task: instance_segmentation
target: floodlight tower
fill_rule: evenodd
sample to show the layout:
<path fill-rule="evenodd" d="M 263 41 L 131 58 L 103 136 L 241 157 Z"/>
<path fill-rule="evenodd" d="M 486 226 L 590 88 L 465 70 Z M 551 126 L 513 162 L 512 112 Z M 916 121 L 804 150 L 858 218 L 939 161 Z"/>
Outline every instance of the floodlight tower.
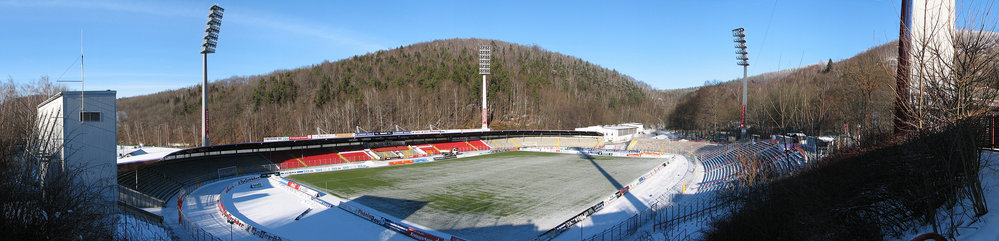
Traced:
<path fill-rule="evenodd" d="M 488 130 L 487 121 L 487 87 L 486 76 L 491 74 L 490 73 L 491 49 L 489 45 L 479 45 L 479 74 L 482 75 L 482 124 L 481 128 L 484 130 Z"/>
<path fill-rule="evenodd" d="M 734 38 L 735 48 L 739 49 L 735 52 L 738 56 L 735 58 L 738 60 L 737 65 L 743 66 L 744 70 L 742 92 L 741 117 L 740 126 L 741 134 L 741 138 L 745 138 L 747 133 L 746 124 L 747 87 L 748 85 L 747 77 L 749 64 L 746 49 L 747 49 L 745 37 L 744 28 L 732 29 L 732 35 Z"/>
<path fill-rule="evenodd" d="M 201 54 L 203 54 L 203 71 L 202 94 L 202 137 L 203 141 L 202 146 L 209 146 L 208 116 L 207 93 L 207 55 L 210 53 L 215 53 L 215 49 L 217 46 L 218 36 L 224 9 L 216 4 L 210 7 L 204 39 L 202 46 Z"/>

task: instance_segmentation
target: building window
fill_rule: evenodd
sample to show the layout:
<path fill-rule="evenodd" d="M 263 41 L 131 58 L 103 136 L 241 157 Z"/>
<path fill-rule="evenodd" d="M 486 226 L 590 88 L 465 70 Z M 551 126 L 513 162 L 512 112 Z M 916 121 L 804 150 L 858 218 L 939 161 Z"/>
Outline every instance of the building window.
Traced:
<path fill-rule="evenodd" d="M 100 122 L 101 120 L 101 112 L 81 112 L 80 114 L 80 118 L 82 122 Z"/>

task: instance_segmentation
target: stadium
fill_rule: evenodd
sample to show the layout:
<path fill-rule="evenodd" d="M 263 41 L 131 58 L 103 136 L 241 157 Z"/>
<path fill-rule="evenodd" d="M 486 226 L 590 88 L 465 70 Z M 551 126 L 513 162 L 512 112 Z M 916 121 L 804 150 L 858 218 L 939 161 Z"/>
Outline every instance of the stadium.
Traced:
<path fill-rule="evenodd" d="M 119 201 L 143 210 L 160 210 L 146 216 L 161 216 L 165 225 L 178 225 L 197 240 L 213 240 L 229 238 L 251 240 L 295 240 L 327 235 L 359 240 L 563 240 L 567 239 L 610 240 L 662 236 L 685 239 L 696 233 L 697 225 L 726 207 L 711 196 L 738 178 L 743 166 L 752 163 L 780 176 L 808 164 L 810 147 L 791 139 L 716 144 L 675 139 L 637 139 L 617 145 L 607 145 L 601 133 L 585 131 L 483 131 L 479 129 L 340 134 L 269 138 L 266 142 L 199 147 L 169 153 L 158 160 L 118 165 Z"/>
<path fill-rule="evenodd" d="M 51 25 L 14 24 L 60 32 L 68 23 L 144 33 L 136 39 L 99 32 L 95 52 L 80 35 L 80 54 L 54 82 L 80 83 L 78 91 L 49 81 L 50 62 L 30 71 L 44 73 L 35 83 L 0 82 L 0 151 L 0 233 L 8 240 L 426 240 L 437 241 L 498 240 L 533 241 L 568 240 L 606 241 L 619 240 L 997 240 L 999 214 L 989 211 L 987 202 L 999 200 L 999 160 L 995 120 L 999 113 L 999 39 L 992 1 L 981 5 L 945 0 L 864 3 L 870 11 L 850 5 L 795 4 L 777 14 L 778 2 L 738 10 L 750 16 L 721 12 L 733 4 L 590 4 L 537 3 L 485 4 L 413 3 L 345 5 L 341 3 L 232 3 L 233 48 L 214 56 L 212 74 L 233 76 L 209 82 L 209 55 L 217 51 L 224 7 L 212 4 L 205 22 L 193 13 L 195 3 L 2 3 L 16 20 Z M 202 34 L 200 86 L 184 86 L 195 65 L 177 50 L 187 32 Z M 730 79 L 716 63 L 715 44 L 735 52 L 743 77 Z M 9 66 L 39 62 L 33 57 L 64 58 L 64 48 L 33 47 Z M 84 48 L 99 54 L 92 74 L 98 84 L 84 84 Z M 820 27 L 776 26 L 769 49 L 765 48 L 772 23 L 818 23 Z M 753 46 L 755 66 L 769 66 L 776 55 L 776 71 L 749 69 L 749 42 Z M 859 31 L 871 28 L 875 46 L 855 44 Z M 798 68 L 787 68 L 787 49 L 796 51 L 803 42 Z M 705 79 L 704 85 L 659 86 L 682 79 Z M 64 76 L 79 63 L 79 81 Z M 42 35 L 30 39 L 61 40 L 66 36 Z M 880 44 L 877 36 L 885 33 L 884 24 L 892 37 Z M 991 23 L 976 23 L 979 9 Z M 766 11 L 770 5 L 770 18 L 750 17 Z M 144 24 L 117 25 L 120 18 Z M 818 39 L 835 41 L 802 41 L 801 36 Z M 852 57 L 839 56 L 867 48 Z"/>

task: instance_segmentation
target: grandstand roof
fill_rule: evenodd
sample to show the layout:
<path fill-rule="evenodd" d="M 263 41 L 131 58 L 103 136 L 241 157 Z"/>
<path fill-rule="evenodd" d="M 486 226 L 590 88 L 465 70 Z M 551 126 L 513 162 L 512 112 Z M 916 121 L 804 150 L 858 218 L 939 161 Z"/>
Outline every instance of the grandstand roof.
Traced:
<path fill-rule="evenodd" d="M 161 161 L 166 161 L 190 158 L 200 157 L 255 153 L 277 151 L 292 150 L 361 145 L 372 142 L 394 141 L 421 142 L 428 143 L 449 141 L 453 139 L 462 140 L 471 140 L 483 138 L 501 138 L 513 136 L 601 136 L 602 134 L 590 131 L 554 130 L 504 130 L 502 131 L 485 131 L 442 133 L 389 135 L 360 136 L 337 138 L 296 140 L 265 142 L 257 142 L 197 147 L 180 150 L 164 156 Z"/>

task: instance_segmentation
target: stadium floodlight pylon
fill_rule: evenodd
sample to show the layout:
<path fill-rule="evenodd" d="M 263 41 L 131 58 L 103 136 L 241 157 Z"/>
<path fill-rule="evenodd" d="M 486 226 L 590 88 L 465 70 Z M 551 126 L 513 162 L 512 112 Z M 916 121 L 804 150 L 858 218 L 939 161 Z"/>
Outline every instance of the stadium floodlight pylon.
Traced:
<path fill-rule="evenodd" d="M 487 87 L 486 76 L 492 74 L 490 73 L 491 51 L 491 46 L 483 44 L 479 46 L 479 74 L 482 75 L 482 124 L 481 129 L 488 130 L 487 121 Z"/>
<path fill-rule="evenodd" d="M 206 23 L 205 35 L 203 38 L 202 48 L 200 53 L 203 55 L 203 70 L 202 93 L 202 146 L 209 146 L 208 116 L 207 93 L 207 55 L 210 53 L 215 53 L 220 30 L 221 22 L 223 15 L 224 9 L 216 4 L 210 7 L 210 11 L 208 15 L 208 19 Z"/>
<path fill-rule="evenodd" d="M 744 28 L 732 29 L 732 35 L 734 39 L 737 57 L 735 58 L 738 60 L 737 65 L 743 66 L 744 70 L 742 90 L 742 102 L 740 110 L 741 113 L 740 128 L 741 133 L 740 138 L 745 138 L 747 133 L 746 124 L 747 89 L 748 85 L 747 77 L 749 64 L 747 55 L 748 55 L 745 37 L 746 37 Z"/>

